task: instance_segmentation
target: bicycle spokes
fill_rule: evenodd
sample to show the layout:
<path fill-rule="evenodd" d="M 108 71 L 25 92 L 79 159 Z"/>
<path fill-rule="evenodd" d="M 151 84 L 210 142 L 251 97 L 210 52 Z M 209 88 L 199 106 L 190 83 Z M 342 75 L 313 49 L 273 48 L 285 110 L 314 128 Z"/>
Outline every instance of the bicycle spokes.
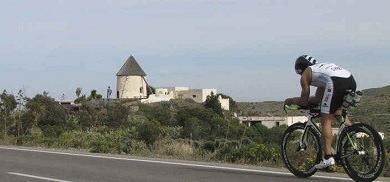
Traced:
<path fill-rule="evenodd" d="M 286 149 L 286 153 L 289 160 L 292 166 L 298 170 L 303 171 L 307 171 L 311 169 L 315 164 L 316 166 L 317 156 L 318 152 L 321 152 L 317 146 L 319 145 L 319 144 L 315 137 L 310 134 L 312 133 L 306 133 L 305 139 L 303 139 L 302 135 L 304 134 L 303 130 L 295 130 L 294 132 L 290 133 L 289 137 L 287 138 Z"/>
<path fill-rule="evenodd" d="M 373 170 L 376 165 L 378 156 L 373 138 L 367 133 L 363 132 L 358 132 L 354 133 L 347 133 L 347 139 L 344 144 L 343 155 L 340 157 L 347 161 L 350 166 L 357 172 L 362 174 L 366 174 Z"/>

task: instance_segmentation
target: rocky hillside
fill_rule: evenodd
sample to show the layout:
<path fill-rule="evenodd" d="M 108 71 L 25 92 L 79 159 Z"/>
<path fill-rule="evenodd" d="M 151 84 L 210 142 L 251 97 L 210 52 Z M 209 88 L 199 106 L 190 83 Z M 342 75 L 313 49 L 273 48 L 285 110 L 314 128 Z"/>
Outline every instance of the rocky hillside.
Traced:
<path fill-rule="evenodd" d="M 355 121 L 359 121 L 369 123 L 380 131 L 385 132 L 386 136 L 390 136 L 390 86 L 385 86 L 387 87 L 369 89 L 363 90 L 364 95 L 361 102 L 360 106 L 351 110 Z"/>

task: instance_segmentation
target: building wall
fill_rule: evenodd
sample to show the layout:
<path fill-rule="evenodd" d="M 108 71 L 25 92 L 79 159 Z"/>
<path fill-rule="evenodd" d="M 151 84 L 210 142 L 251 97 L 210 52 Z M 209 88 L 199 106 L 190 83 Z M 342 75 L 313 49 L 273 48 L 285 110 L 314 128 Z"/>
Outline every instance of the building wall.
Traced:
<path fill-rule="evenodd" d="M 151 95 L 148 97 L 152 97 L 148 100 L 150 101 L 144 100 L 142 101 L 145 102 L 150 102 L 167 101 L 168 98 L 175 99 L 191 99 L 198 103 L 204 103 L 209 95 L 213 94 L 217 94 L 217 89 L 191 89 L 188 87 L 159 87 L 161 88 L 156 88 L 156 93 L 155 95 Z M 218 98 L 221 104 L 222 109 L 227 110 L 231 109 L 230 108 L 230 100 L 219 97 L 220 98 Z"/>
<path fill-rule="evenodd" d="M 305 116 L 288 116 L 286 120 L 287 123 L 285 123 L 289 126 L 290 126 L 296 123 L 304 123 L 308 121 L 308 118 Z"/>
<path fill-rule="evenodd" d="M 207 98 L 207 96 L 211 95 L 211 93 L 217 94 L 217 90 L 215 89 L 188 89 L 190 90 L 176 91 L 176 97 L 182 99 L 192 99 L 196 102 L 201 103 L 205 102 Z"/>
<path fill-rule="evenodd" d="M 160 88 L 156 88 L 156 94 L 163 93 L 167 93 L 167 95 L 172 94 L 173 94 L 175 98 L 179 98 L 178 93 L 178 92 L 183 91 L 187 91 L 191 89 L 188 87 L 162 87 Z"/>
<path fill-rule="evenodd" d="M 302 122 L 302 123 L 307 121 L 309 119 L 305 116 L 298 116 L 278 117 L 272 117 L 252 116 L 240 116 L 242 117 L 238 117 L 240 121 L 240 123 L 244 124 L 248 124 L 250 126 L 253 124 L 259 123 L 263 125 L 268 128 L 272 128 L 277 126 L 284 125 L 290 126 L 296 123 Z"/>
<path fill-rule="evenodd" d="M 143 98 L 147 97 L 147 85 L 145 81 L 142 76 L 121 76 L 117 77 L 117 97 L 121 99 L 126 98 Z"/>
<path fill-rule="evenodd" d="M 168 95 L 163 95 L 151 94 L 153 95 L 148 95 L 150 96 L 146 99 L 142 99 L 141 102 L 144 103 L 154 103 L 158 102 L 169 101 L 175 97 L 172 94 Z"/>
<path fill-rule="evenodd" d="M 218 98 L 221 104 L 221 108 L 228 111 L 230 110 L 230 99 L 226 98 L 228 99 L 223 99 L 220 95 L 219 98 Z"/>
<path fill-rule="evenodd" d="M 177 98 L 182 99 L 192 99 L 196 102 L 201 103 L 203 103 L 203 94 L 202 89 L 192 89 L 190 90 L 178 91 L 176 92 Z"/>
<path fill-rule="evenodd" d="M 156 95 L 169 95 L 171 92 L 166 88 L 156 88 L 155 91 L 156 91 Z"/>

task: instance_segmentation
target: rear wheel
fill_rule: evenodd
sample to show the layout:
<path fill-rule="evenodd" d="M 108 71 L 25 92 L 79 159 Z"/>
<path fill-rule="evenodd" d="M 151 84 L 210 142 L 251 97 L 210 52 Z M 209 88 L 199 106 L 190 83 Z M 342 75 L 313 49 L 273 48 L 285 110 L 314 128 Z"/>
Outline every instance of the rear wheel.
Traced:
<path fill-rule="evenodd" d="M 366 124 L 361 123 L 357 123 L 345 129 L 340 136 L 339 150 L 340 158 L 346 172 L 350 177 L 356 181 L 373 181 L 378 178 L 382 171 L 384 166 L 385 160 L 385 153 L 382 140 L 380 136 L 377 131 L 370 126 Z"/>
<path fill-rule="evenodd" d="M 289 171 L 295 175 L 295 176 L 304 178 L 309 177 L 315 174 L 317 170 L 313 167 L 320 162 L 322 153 L 321 145 L 320 140 L 320 136 L 313 129 L 309 127 L 306 132 L 306 140 L 303 142 L 301 142 L 302 135 L 304 134 L 305 124 L 301 123 L 297 123 L 289 127 L 284 134 L 281 146 L 282 156 L 284 162 Z"/>

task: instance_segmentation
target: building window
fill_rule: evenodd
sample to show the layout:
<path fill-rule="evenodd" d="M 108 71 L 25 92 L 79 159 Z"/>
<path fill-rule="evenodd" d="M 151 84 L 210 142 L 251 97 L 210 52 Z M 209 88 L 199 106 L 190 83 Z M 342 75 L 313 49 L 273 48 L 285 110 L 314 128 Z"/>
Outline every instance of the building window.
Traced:
<path fill-rule="evenodd" d="M 196 98 L 196 95 L 191 96 L 194 98 Z"/>
<path fill-rule="evenodd" d="M 280 126 L 280 122 L 276 122 L 276 126 L 279 127 Z"/>
<path fill-rule="evenodd" d="M 140 87 L 140 93 L 143 93 L 144 92 L 144 88 L 142 87 Z"/>

